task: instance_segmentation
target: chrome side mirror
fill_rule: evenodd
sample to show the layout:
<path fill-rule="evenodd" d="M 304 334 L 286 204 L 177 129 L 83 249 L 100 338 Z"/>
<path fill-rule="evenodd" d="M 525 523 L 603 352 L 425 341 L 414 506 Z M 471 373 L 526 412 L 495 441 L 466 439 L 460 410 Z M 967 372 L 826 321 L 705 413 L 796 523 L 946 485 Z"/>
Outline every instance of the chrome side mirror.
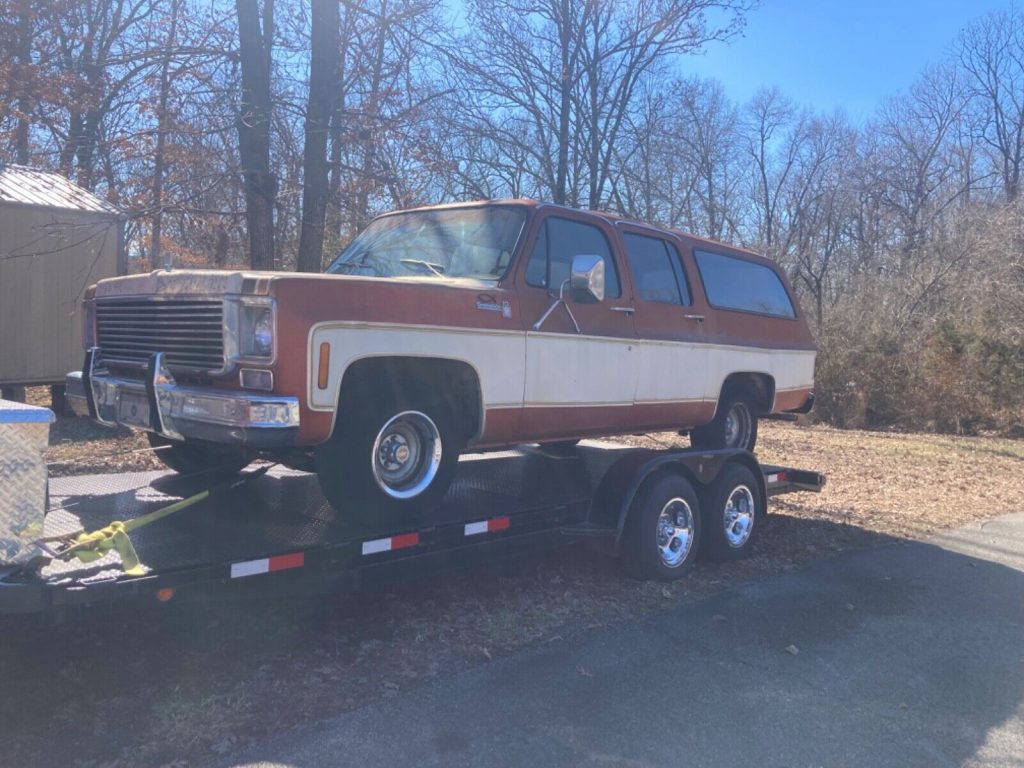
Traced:
<path fill-rule="evenodd" d="M 599 255 L 587 254 L 579 254 L 573 257 L 570 272 L 570 291 L 573 301 L 580 303 L 598 303 L 604 300 L 605 292 L 605 266 L 604 261 Z"/>

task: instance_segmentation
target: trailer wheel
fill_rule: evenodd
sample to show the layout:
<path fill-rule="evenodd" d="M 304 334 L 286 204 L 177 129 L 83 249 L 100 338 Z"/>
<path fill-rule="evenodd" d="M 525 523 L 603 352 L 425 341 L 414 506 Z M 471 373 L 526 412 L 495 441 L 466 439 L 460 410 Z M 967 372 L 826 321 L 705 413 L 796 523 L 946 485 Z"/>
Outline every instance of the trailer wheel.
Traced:
<path fill-rule="evenodd" d="M 443 497 L 451 483 L 465 441 L 449 408 L 426 397 L 394 395 L 375 404 L 361 403 L 342 414 L 332 437 L 316 450 L 314 462 L 321 488 L 326 498 L 336 510 L 362 524 L 389 522 L 413 522 Z"/>
<path fill-rule="evenodd" d="M 746 389 L 729 386 L 722 394 L 714 419 L 709 424 L 691 430 L 691 443 L 695 448 L 707 450 L 732 448 L 753 451 L 756 444 L 758 429 L 758 420 L 752 398 Z"/>
<path fill-rule="evenodd" d="M 703 533 L 703 551 L 708 558 L 717 561 L 726 561 L 739 559 L 749 555 L 759 534 L 763 521 L 763 503 L 760 486 L 753 471 L 744 465 L 731 461 L 713 482 L 705 488 L 702 497 Z"/>
<path fill-rule="evenodd" d="M 151 448 L 159 449 L 153 452 L 164 465 L 178 473 L 184 475 L 218 471 L 227 474 L 234 474 L 245 468 L 251 461 L 251 457 L 243 450 L 222 445 L 189 441 L 184 443 L 172 441 L 152 432 L 146 432 L 147 438 Z"/>
<path fill-rule="evenodd" d="M 626 523 L 627 527 L 624 536 L 624 556 L 630 572 L 637 578 L 665 581 L 673 581 L 682 577 L 692 566 L 698 551 L 701 533 L 701 518 L 698 497 L 689 481 L 677 474 L 663 474 L 644 483 L 631 505 Z"/>

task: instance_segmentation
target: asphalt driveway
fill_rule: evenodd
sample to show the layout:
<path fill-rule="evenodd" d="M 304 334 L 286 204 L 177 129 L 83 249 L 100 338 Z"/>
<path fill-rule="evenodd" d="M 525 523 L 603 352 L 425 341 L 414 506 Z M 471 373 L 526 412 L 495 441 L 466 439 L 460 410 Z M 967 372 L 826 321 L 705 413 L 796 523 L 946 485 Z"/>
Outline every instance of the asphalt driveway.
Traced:
<path fill-rule="evenodd" d="M 1024 513 L 948 533 L 927 542 L 901 544 L 835 558 L 812 567 L 738 587 L 703 603 L 686 606 L 643 623 L 558 641 L 394 697 L 320 725 L 261 743 L 218 765 L 303 766 L 783 766 L 1024 766 Z"/>

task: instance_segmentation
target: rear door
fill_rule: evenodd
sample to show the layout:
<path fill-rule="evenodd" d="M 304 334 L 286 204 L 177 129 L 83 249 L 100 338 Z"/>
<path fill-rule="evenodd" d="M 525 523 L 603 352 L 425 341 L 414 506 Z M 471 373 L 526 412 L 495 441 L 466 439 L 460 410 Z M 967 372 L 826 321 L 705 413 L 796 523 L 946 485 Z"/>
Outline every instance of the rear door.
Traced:
<path fill-rule="evenodd" d="M 647 428 L 685 428 L 707 421 L 706 381 L 709 353 L 705 328 L 706 312 L 703 302 L 695 305 L 694 294 L 682 258 L 680 245 L 674 238 L 656 230 L 624 224 L 619 227 L 634 289 L 633 302 L 639 354 L 634 357 L 637 373 L 634 414 L 638 425 Z"/>

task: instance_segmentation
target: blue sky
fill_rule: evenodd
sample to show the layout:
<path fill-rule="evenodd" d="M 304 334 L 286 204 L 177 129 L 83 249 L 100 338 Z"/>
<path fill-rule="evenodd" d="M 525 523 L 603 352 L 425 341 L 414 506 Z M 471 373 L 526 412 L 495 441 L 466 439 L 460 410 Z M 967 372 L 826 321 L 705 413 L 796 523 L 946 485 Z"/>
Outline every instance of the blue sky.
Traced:
<path fill-rule="evenodd" d="M 940 59 L 963 26 L 990 11 L 1010 7 L 1006 0 L 771 0 L 762 0 L 761 7 L 749 14 L 744 37 L 725 44 L 710 45 L 704 55 L 686 58 L 681 66 L 685 72 L 718 79 L 732 99 L 745 102 L 761 85 L 776 86 L 793 101 L 826 112 L 841 107 L 855 120 L 869 116 L 881 100 L 910 86 L 922 70 Z"/>

